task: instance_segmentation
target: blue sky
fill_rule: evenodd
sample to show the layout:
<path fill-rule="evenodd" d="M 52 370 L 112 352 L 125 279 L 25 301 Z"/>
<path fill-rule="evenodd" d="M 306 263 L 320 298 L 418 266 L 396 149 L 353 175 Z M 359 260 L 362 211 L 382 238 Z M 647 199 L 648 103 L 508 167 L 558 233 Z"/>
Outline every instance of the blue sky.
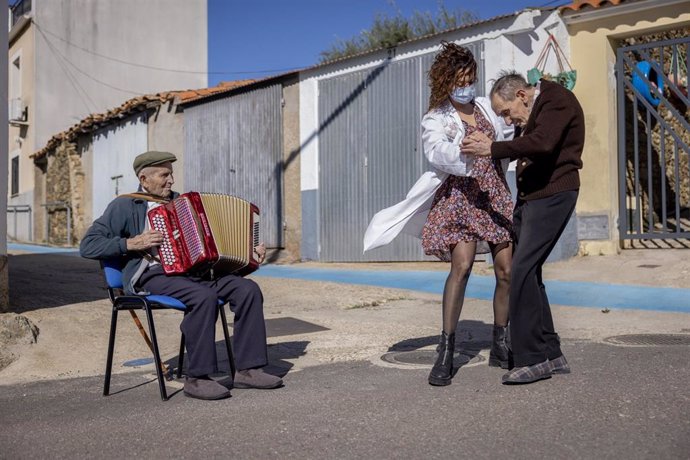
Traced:
<path fill-rule="evenodd" d="M 318 62 L 320 52 L 329 48 L 339 39 L 349 39 L 370 26 L 377 12 L 393 17 L 398 10 L 406 17 L 410 17 L 416 11 L 437 13 L 440 0 L 208 0 L 209 27 L 209 86 L 214 86 L 220 81 L 265 77 L 293 69 L 311 66 Z M 443 4 L 448 11 L 462 9 L 474 12 L 482 19 L 509 13 L 533 6 L 554 6 L 572 3 L 568 0 L 444 0 Z"/>

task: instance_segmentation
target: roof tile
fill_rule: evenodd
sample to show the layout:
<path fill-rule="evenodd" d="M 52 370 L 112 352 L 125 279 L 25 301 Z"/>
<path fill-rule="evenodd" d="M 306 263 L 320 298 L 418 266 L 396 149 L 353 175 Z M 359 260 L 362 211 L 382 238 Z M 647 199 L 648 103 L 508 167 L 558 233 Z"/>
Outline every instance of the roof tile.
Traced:
<path fill-rule="evenodd" d="M 101 127 L 111 120 L 122 119 L 130 115 L 162 104 L 169 101 L 173 100 L 179 103 L 226 91 L 252 83 L 255 80 L 239 80 L 233 81 L 220 82 L 217 86 L 206 88 L 163 92 L 135 97 L 126 101 L 119 106 L 104 113 L 91 114 L 70 128 L 51 137 L 44 147 L 31 155 L 34 160 L 41 158 L 64 141 L 71 141 L 79 135 L 91 132 Z"/>
<path fill-rule="evenodd" d="M 614 6 L 622 3 L 626 0 L 573 0 L 572 4 L 561 7 L 561 12 L 568 10 L 578 11 L 584 8 L 599 8 L 603 6 L 610 5 Z"/>

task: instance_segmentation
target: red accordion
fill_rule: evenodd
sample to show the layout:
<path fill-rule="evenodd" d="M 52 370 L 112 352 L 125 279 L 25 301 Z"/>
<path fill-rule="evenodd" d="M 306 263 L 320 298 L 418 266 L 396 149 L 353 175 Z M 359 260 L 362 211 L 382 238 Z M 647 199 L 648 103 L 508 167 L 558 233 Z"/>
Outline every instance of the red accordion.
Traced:
<path fill-rule="evenodd" d="M 158 249 L 161 264 L 166 274 L 178 274 L 203 271 L 210 268 L 220 273 L 233 273 L 241 271 L 243 275 L 250 273 L 258 268 L 259 264 L 254 248 L 259 244 L 259 208 L 252 203 L 230 195 L 189 192 L 149 211 L 148 217 L 151 228 L 163 234 L 164 240 Z"/>

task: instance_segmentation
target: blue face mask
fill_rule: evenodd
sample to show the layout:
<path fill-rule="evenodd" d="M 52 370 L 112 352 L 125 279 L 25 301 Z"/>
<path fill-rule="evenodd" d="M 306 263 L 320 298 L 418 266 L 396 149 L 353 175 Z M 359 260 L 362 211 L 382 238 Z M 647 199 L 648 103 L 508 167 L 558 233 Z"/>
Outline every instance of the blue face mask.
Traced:
<path fill-rule="evenodd" d="M 462 104 L 467 104 L 471 102 L 475 99 L 476 91 L 475 85 L 474 83 L 464 87 L 457 87 L 451 92 L 450 97 L 455 102 Z"/>

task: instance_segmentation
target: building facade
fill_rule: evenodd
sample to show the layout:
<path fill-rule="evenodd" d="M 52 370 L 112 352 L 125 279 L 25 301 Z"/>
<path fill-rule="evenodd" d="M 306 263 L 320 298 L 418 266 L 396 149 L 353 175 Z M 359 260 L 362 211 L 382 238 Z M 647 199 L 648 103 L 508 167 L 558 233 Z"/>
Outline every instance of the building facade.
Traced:
<path fill-rule="evenodd" d="M 428 168 L 422 149 L 420 121 L 427 108 L 429 93 L 426 75 L 442 40 L 454 42 L 470 48 L 478 64 L 478 95 L 485 95 L 501 70 L 515 70 L 525 73 L 534 66 L 551 34 L 568 54 L 568 34 L 556 9 L 529 9 L 461 27 L 457 29 L 400 44 L 394 48 L 376 51 L 310 68 L 300 72 L 300 124 L 302 223 L 302 258 L 323 261 L 403 261 L 426 260 L 418 240 L 404 234 L 388 245 L 363 254 L 363 235 L 370 219 L 378 211 L 401 201 L 417 179 Z M 569 257 L 578 252 L 574 218 L 553 254 L 554 258 Z M 553 58 L 544 69 L 549 73 L 558 73 L 557 61 Z"/>
<path fill-rule="evenodd" d="M 204 88 L 207 84 L 207 0 L 171 0 L 100 2 L 84 0 L 19 0 L 11 9 L 12 22 L 9 34 L 9 99 L 10 127 L 8 140 L 10 179 L 8 194 L 8 235 L 18 240 L 41 240 L 44 230 L 35 225 L 36 216 L 44 212 L 46 204 L 35 195 L 36 178 L 31 154 L 44 147 L 54 134 L 63 131 L 91 114 L 103 112 L 130 98 L 177 88 Z"/>
<path fill-rule="evenodd" d="M 668 0 L 661 2 L 650 0 L 626 1 L 577 0 L 561 12 L 569 33 L 572 64 L 578 71 L 578 81 L 574 91 L 583 106 L 586 123 L 586 137 L 583 158 L 585 166 L 581 176 L 582 184 L 578 204 L 579 236 L 582 253 L 594 255 L 616 253 L 626 245 L 625 240 L 634 235 L 627 231 L 625 221 L 641 236 L 652 241 L 655 247 L 680 247 L 671 240 L 677 240 L 673 233 L 688 235 L 690 231 L 688 165 L 690 139 L 687 128 L 690 118 L 687 90 L 688 49 L 690 45 L 690 0 Z M 664 98 L 676 98 L 682 103 L 674 108 L 663 102 L 652 105 L 640 98 L 632 102 L 632 86 L 625 83 L 631 72 L 628 63 L 618 62 L 620 52 L 630 45 L 648 42 L 646 36 L 657 36 L 647 47 L 631 48 L 630 55 L 634 61 L 652 61 L 662 71 L 655 82 L 664 87 Z M 670 80 L 675 77 L 685 84 L 685 98 L 674 83 Z M 645 201 L 663 196 L 667 199 L 651 208 Z M 663 47 L 666 58 L 657 54 Z M 677 203 L 680 219 L 674 215 Z M 645 79 L 643 75 L 635 73 L 639 80 Z M 660 159 L 665 150 L 666 161 Z M 632 172 L 633 162 L 639 166 Z M 628 142 L 623 139 L 627 132 Z"/>
<path fill-rule="evenodd" d="M 687 62 L 687 35 L 678 29 L 689 25 L 688 0 L 670 0 L 660 7 L 653 0 L 579 0 L 565 9 L 529 9 L 403 43 L 391 49 L 378 50 L 254 82 L 240 82 L 234 86 L 138 105 L 136 110 L 120 110 L 74 127 L 64 136 L 56 136 L 36 155 L 38 202 L 51 202 L 68 183 L 84 188 L 83 199 L 73 199 L 73 206 L 82 209 L 71 218 L 76 238 L 115 194 L 136 186 L 129 169 L 133 156 L 145 149 L 166 149 L 179 155 L 176 189 L 231 193 L 257 203 L 262 211 L 262 235 L 276 257 L 286 260 L 353 261 L 404 261 L 427 260 L 415 238 L 402 236 L 386 247 L 362 254 L 362 237 L 372 214 L 401 200 L 428 165 L 422 151 L 420 121 L 427 108 L 429 92 L 425 77 L 442 40 L 452 41 L 472 49 L 478 64 L 480 96 L 487 93 L 499 71 L 513 69 L 525 74 L 533 67 L 550 39 L 559 44 L 565 58 L 578 73 L 574 91 L 585 112 L 587 131 L 580 198 L 575 212 L 550 260 L 562 259 L 577 254 L 609 254 L 621 249 L 621 191 L 620 154 L 627 149 L 620 142 L 621 117 L 616 94 L 622 80 L 616 78 L 616 52 L 640 35 L 676 30 L 682 37 L 665 43 L 665 53 Z M 40 218 L 33 234 L 48 235 L 57 224 Z M 680 173 L 687 168 L 686 141 L 677 142 Z M 667 168 L 666 186 L 690 182 Z M 553 75 L 563 70 L 553 55 L 543 70 Z M 71 169 L 59 185 L 49 183 L 53 171 Z M 688 114 L 686 70 L 685 96 L 678 95 Z M 510 168 L 507 177 L 514 191 L 514 171 Z M 667 133 L 673 130 L 665 122 L 659 124 Z M 59 151 L 64 140 L 73 145 Z M 650 145 L 660 140 L 650 134 Z M 681 201 L 678 216 L 686 211 Z"/>
<path fill-rule="evenodd" d="M 139 183 L 132 169 L 133 159 L 146 150 L 159 150 L 172 152 L 179 159 L 175 166 L 175 191 L 185 191 L 184 168 L 186 158 L 185 149 L 183 112 L 180 105 L 187 100 L 222 91 L 242 83 L 232 82 L 198 90 L 172 91 L 133 98 L 105 113 L 90 115 L 67 130 L 53 136 L 42 149 L 31 156 L 35 171 L 35 195 L 37 201 L 47 204 L 34 217 L 37 241 L 58 245 L 72 245 L 77 244 L 94 219 L 98 218 L 113 199 L 120 194 L 136 191 Z"/>

